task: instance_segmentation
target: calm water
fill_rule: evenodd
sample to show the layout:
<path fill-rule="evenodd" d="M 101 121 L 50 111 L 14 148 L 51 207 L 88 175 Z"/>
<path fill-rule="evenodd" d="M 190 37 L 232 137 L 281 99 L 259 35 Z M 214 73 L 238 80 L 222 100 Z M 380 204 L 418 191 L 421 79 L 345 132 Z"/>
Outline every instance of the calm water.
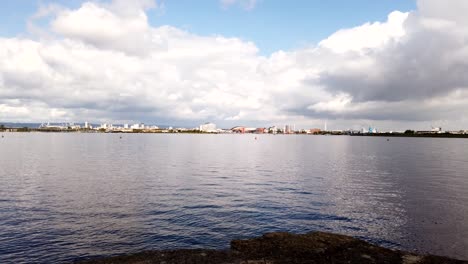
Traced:
<path fill-rule="evenodd" d="M 251 237 L 273 231 L 306 232 L 316 230 L 349 234 L 386 246 L 468 259 L 468 140 L 462 139 L 381 138 L 326 136 L 260 136 L 255 141 L 253 135 L 136 135 L 98 134 L 72 134 L 6 133 L 0 140 L 0 263 L 38 263 L 65 262 L 152 249 L 179 248 L 227 248 L 231 239 Z"/>

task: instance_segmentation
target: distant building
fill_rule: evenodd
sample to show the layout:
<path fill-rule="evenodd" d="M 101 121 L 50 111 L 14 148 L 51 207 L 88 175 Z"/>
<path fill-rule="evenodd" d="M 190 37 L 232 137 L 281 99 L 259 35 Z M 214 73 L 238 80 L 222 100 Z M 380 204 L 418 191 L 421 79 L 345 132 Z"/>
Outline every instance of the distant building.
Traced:
<path fill-rule="evenodd" d="M 312 128 L 314 129 L 310 129 L 309 132 L 312 134 L 318 134 L 322 132 L 322 130 L 318 128 Z"/>
<path fill-rule="evenodd" d="M 231 132 L 234 133 L 255 133 L 257 132 L 257 128 L 251 128 L 240 126 L 235 127 L 231 128 Z"/>
<path fill-rule="evenodd" d="M 142 124 L 135 124 L 130 127 L 132 129 L 144 129 L 145 127 L 144 123 L 140 123 Z"/>
<path fill-rule="evenodd" d="M 264 134 L 266 130 L 266 128 L 257 128 L 255 132 L 255 133 L 260 134 Z"/>
<path fill-rule="evenodd" d="M 76 125 L 72 123 L 71 122 L 68 126 L 68 129 L 72 129 L 77 130 L 81 129 L 81 126 L 80 125 Z"/>
<path fill-rule="evenodd" d="M 209 123 L 206 123 L 202 125 L 200 125 L 199 130 L 203 132 L 214 133 L 212 132 L 217 132 L 217 128 L 215 124 L 213 123 L 207 122 Z"/>
<path fill-rule="evenodd" d="M 273 127 L 268 128 L 268 132 L 272 134 L 277 134 L 278 132 L 278 128 L 275 126 L 271 126 Z"/>
<path fill-rule="evenodd" d="M 239 126 L 231 128 L 231 131 L 234 133 L 245 133 L 246 128 L 241 126 Z"/>

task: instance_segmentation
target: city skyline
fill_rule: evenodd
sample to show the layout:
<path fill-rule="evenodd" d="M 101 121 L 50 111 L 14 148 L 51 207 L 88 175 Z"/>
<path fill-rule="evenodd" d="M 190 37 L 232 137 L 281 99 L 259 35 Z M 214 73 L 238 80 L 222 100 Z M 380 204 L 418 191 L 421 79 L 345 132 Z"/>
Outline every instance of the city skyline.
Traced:
<path fill-rule="evenodd" d="M 197 132 L 218 134 L 229 133 L 233 133 L 274 134 L 278 133 L 283 134 L 315 134 L 317 135 L 326 133 L 338 135 L 345 134 L 378 134 L 382 135 L 395 134 L 412 134 L 414 133 L 422 135 L 435 134 L 441 134 L 445 135 L 449 134 L 464 135 L 468 134 L 468 129 L 445 129 L 442 127 L 432 126 L 423 130 L 414 129 L 394 130 L 396 129 L 384 130 L 371 125 L 367 126 L 356 126 L 343 129 L 339 128 L 329 129 L 326 121 L 322 127 L 298 127 L 294 124 L 272 124 L 265 126 L 251 126 L 237 125 L 233 127 L 219 127 L 214 123 L 208 122 L 194 126 L 180 126 L 138 123 L 129 123 L 121 124 L 109 122 L 101 123 L 80 122 L 38 123 L 0 123 L 0 131 L 15 132 L 29 132 L 33 131 L 46 132 L 88 132 L 92 131 L 118 133 L 120 132 L 127 133 L 176 133 L 180 132 L 199 133 Z"/>
<path fill-rule="evenodd" d="M 142 0 L 136 1 L 115 0 L 111 1 L 49 1 L 38 4 L 34 1 L 5 5 L 0 36 L 0 122 L 38 123 L 47 122 L 140 123 L 191 126 L 210 121 L 225 127 L 240 125 L 260 127 L 276 124 L 295 124 L 299 128 L 323 127 L 325 121 L 333 130 L 373 126 L 386 131 L 438 127 L 455 130 L 468 128 L 468 80 L 465 76 L 468 60 L 466 35 L 468 24 L 464 14 L 468 11 L 467 1 L 456 0 L 447 5 L 435 0 L 373 2 L 364 0 L 348 3 L 337 2 L 299 1 L 293 4 L 275 1 L 234 0 L 206 1 L 198 5 L 185 1 L 178 2 Z M 193 11 L 184 16 L 188 8 Z"/>

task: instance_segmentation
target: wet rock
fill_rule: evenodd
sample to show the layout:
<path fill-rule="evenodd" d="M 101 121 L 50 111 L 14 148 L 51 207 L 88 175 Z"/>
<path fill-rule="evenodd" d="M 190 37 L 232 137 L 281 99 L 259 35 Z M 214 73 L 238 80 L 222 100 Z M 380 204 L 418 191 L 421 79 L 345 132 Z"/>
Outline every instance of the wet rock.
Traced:
<path fill-rule="evenodd" d="M 463 261 L 434 256 L 421 256 L 405 252 L 392 250 L 376 246 L 361 240 L 347 236 L 320 232 L 307 233 L 309 234 L 297 235 L 286 233 L 270 233 L 258 238 L 232 241 L 230 250 L 180 250 L 144 252 L 139 254 L 87 261 L 82 263 L 95 264 L 126 263 L 137 264 L 155 263 L 178 264 L 262 264 L 278 264 L 295 263 L 299 264 L 314 263 L 348 263 L 371 264 L 375 263 L 402 264 L 435 264 L 439 263 L 450 264 L 468 264 L 468 261 Z"/>

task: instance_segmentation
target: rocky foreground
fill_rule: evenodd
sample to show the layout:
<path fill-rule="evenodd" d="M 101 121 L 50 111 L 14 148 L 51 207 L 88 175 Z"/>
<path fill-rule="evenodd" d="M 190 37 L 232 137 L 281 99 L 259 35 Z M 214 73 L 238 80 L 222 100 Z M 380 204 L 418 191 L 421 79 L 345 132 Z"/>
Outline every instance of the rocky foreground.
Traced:
<path fill-rule="evenodd" d="M 373 245 L 364 241 L 348 236 L 317 232 L 300 235 L 285 233 L 270 233 L 254 239 L 231 241 L 231 250 L 176 250 L 144 252 L 137 254 L 83 262 L 89 264 L 131 263 L 146 264 L 154 263 L 161 264 L 260 264 L 303 263 L 376 263 L 433 264 L 438 263 L 451 264 L 468 262 L 435 256 L 422 256 L 406 252 L 392 250 Z"/>

